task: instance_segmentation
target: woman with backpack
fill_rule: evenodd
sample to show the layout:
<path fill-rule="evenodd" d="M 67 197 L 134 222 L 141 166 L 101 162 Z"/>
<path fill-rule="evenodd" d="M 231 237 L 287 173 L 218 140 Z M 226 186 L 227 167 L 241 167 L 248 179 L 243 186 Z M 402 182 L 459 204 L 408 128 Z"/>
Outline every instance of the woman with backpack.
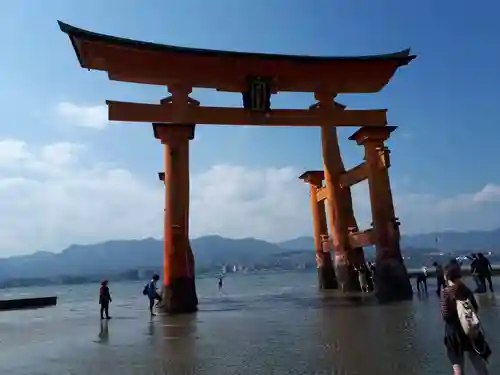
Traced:
<path fill-rule="evenodd" d="M 149 309 L 151 317 L 155 316 L 154 309 L 155 302 L 158 301 L 158 303 L 162 303 L 162 298 L 157 289 L 157 282 L 159 281 L 160 277 L 158 274 L 154 274 L 152 278 L 149 283 L 145 285 L 143 291 L 143 295 L 147 296 L 149 300 Z"/>
<path fill-rule="evenodd" d="M 445 336 L 444 341 L 446 348 L 448 357 L 453 367 L 454 375 L 464 375 L 465 352 L 467 355 L 477 375 L 488 375 L 487 364 L 487 360 L 491 353 L 489 346 L 485 340 L 478 316 L 478 305 L 472 292 L 462 281 L 461 269 L 459 265 L 456 261 L 452 261 L 445 267 L 444 274 L 447 285 L 443 291 L 441 299 L 441 310 L 445 325 Z"/>

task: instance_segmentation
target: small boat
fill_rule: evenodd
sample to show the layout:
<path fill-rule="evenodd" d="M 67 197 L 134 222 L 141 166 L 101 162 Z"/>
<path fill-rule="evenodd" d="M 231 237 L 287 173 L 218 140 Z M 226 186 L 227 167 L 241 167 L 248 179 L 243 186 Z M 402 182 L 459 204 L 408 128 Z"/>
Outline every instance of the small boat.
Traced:
<path fill-rule="evenodd" d="M 55 306 L 57 303 L 57 296 L 52 296 L 48 297 L 40 297 L 28 298 L 5 300 L 0 300 L 0 311 L 10 310 L 29 309 L 34 309 L 47 307 L 51 306 Z"/>

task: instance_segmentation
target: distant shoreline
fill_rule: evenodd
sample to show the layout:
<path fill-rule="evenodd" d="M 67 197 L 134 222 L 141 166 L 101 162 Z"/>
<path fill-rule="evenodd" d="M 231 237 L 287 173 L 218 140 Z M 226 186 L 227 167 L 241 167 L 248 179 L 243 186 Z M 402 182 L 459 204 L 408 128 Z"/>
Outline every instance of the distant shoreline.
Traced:
<path fill-rule="evenodd" d="M 417 275 L 422 273 L 422 269 L 408 269 L 408 271 L 410 278 L 415 278 Z M 471 276 L 470 266 L 463 266 L 461 267 L 463 275 L 467 276 Z M 500 275 L 500 265 L 492 265 L 493 271 L 491 275 L 496 276 Z M 432 268 L 427 270 L 427 276 L 430 277 L 435 277 L 436 273 L 435 269 Z"/>
<path fill-rule="evenodd" d="M 60 285 L 82 285 L 100 283 L 103 279 L 107 279 L 111 282 L 120 282 L 147 281 L 150 277 L 149 273 L 148 276 L 142 277 L 139 275 L 135 275 L 128 277 L 121 275 L 111 275 L 108 277 L 103 276 L 101 277 L 93 275 L 85 276 L 67 277 L 69 276 L 60 277 L 56 277 L 52 279 L 37 278 L 33 279 L 24 279 L 6 280 L 0 283 L 0 291 L 15 288 L 38 287 Z M 244 275 L 248 274 L 252 275 L 265 274 L 271 274 L 291 272 L 313 272 L 316 268 L 305 267 L 307 268 L 281 269 L 258 269 L 245 272 L 227 272 L 225 276 L 238 275 Z M 214 271 L 212 272 L 205 272 L 197 274 L 196 279 L 217 278 L 221 271 Z"/>
<path fill-rule="evenodd" d="M 5 281 L 0 284 L 0 291 L 15 288 L 34 287 L 38 287 L 60 285 L 81 285 L 98 283 L 104 278 L 94 276 L 80 277 L 63 277 L 55 279 L 34 279 L 36 280 L 24 279 Z M 229 272 L 225 274 L 229 277 L 231 276 L 269 274 L 292 272 L 314 272 L 315 268 L 306 267 L 308 268 L 284 269 L 277 269 L 255 270 L 244 272 Z M 147 277 L 110 277 L 109 280 L 113 282 L 140 281 L 147 279 Z M 197 275 L 196 279 L 217 278 L 217 272 L 205 272 Z M 410 278 L 414 278 L 423 271 L 417 268 L 409 268 L 408 273 Z M 491 266 L 493 267 L 493 276 L 500 276 L 500 264 L 496 264 Z M 465 276 L 471 276 L 470 266 L 462 266 L 462 271 Z M 427 277 L 436 277 L 436 271 L 432 268 L 427 269 Z"/>

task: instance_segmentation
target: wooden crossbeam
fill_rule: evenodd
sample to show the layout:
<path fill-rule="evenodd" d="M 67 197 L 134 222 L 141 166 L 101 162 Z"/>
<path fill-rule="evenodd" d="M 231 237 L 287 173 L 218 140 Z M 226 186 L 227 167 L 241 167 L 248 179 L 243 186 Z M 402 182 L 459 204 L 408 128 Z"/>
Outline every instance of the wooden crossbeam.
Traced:
<path fill-rule="evenodd" d="M 336 126 L 383 126 L 387 125 L 386 109 L 364 110 L 317 109 L 308 110 L 298 109 L 275 109 L 266 114 L 253 113 L 241 108 L 219 107 L 208 107 L 189 105 L 187 110 L 177 114 L 172 104 L 168 103 L 162 105 L 113 101 L 107 101 L 109 117 L 109 121 L 160 123 L 193 124 L 207 124 L 257 126 L 261 125 L 274 126 L 318 126 L 325 124 Z"/>
<path fill-rule="evenodd" d="M 374 244 L 374 234 L 373 229 L 370 229 L 363 231 L 349 234 L 349 239 L 351 248 L 356 248 L 361 247 L 370 246 Z"/>
<path fill-rule="evenodd" d="M 317 202 L 322 201 L 327 199 L 327 194 L 325 186 L 317 189 Z"/>
<path fill-rule="evenodd" d="M 373 229 L 367 229 L 367 230 L 349 234 L 349 240 L 350 248 L 356 248 L 361 247 L 370 246 L 374 244 L 374 233 Z M 332 238 L 322 238 L 322 242 L 328 242 L 328 247 L 333 248 Z"/>
<path fill-rule="evenodd" d="M 368 167 L 365 161 L 347 171 L 340 176 L 340 183 L 342 187 L 349 187 L 367 179 L 368 177 Z"/>
<path fill-rule="evenodd" d="M 349 187 L 368 179 L 368 166 L 366 162 L 360 164 L 343 173 L 340 177 L 340 181 L 341 187 Z M 325 186 L 318 189 L 317 194 L 317 200 L 320 201 L 327 199 L 326 190 Z M 388 168 L 388 163 L 382 163 L 381 161 L 380 166 L 381 169 Z"/>

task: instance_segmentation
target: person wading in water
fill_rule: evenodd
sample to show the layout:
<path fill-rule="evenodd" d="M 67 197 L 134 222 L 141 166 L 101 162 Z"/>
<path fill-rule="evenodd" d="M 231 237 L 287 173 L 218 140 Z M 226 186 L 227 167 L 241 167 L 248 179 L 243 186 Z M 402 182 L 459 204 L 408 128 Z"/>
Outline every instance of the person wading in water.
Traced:
<path fill-rule="evenodd" d="M 108 280 L 104 280 L 101 284 L 99 297 L 100 311 L 100 315 L 101 319 L 104 319 L 104 313 L 107 320 L 112 318 L 109 315 L 109 305 L 112 300 L 110 292 L 108 285 Z"/>
<path fill-rule="evenodd" d="M 489 346 L 485 340 L 481 327 L 477 313 L 478 309 L 478 305 L 471 290 L 463 283 L 461 269 L 457 262 L 452 261 L 444 268 L 447 285 L 443 291 L 441 299 L 441 311 L 445 326 L 444 342 L 446 347 L 447 355 L 453 367 L 454 375 L 464 375 L 465 352 L 467 353 L 471 363 L 477 375 L 488 375 L 487 360 L 491 353 Z"/>

